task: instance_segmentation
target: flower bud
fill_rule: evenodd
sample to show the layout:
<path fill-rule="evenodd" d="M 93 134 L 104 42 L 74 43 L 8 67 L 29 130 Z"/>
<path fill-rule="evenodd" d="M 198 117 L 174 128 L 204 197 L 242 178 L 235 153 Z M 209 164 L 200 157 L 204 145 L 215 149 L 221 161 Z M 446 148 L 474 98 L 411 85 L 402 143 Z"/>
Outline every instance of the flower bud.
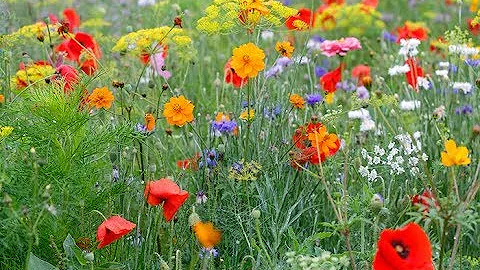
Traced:
<path fill-rule="evenodd" d="M 251 213 L 251 216 L 255 219 L 259 219 L 261 215 L 261 214 L 260 210 L 256 209 L 253 209 Z"/>
<path fill-rule="evenodd" d="M 384 199 L 381 194 L 377 193 L 373 195 L 370 202 L 370 206 L 373 210 L 377 210 L 381 209 L 384 205 Z"/>

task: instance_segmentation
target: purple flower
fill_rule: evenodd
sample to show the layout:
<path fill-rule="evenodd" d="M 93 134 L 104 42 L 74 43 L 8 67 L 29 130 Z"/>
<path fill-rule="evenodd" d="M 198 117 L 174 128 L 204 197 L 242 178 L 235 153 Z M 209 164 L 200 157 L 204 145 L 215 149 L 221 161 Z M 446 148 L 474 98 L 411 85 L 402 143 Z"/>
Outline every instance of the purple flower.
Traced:
<path fill-rule="evenodd" d="M 233 134 L 234 131 L 237 126 L 237 125 L 236 121 L 227 119 L 225 116 L 219 121 L 212 121 L 211 126 L 212 130 L 217 137 L 221 136 L 223 134 Z"/>
<path fill-rule="evenodd" d="M 480 64 L 480 59 L 466 59 L 465 62 L 465 64 L 474 68 L 478 67 Z"/>
<path fill-rule="evenodd" d="M 315 66 L 315 74 L 317 78 L 319 78 L 323 76 L 324 74 L 328 72 L 329 71 L 325 68 L 321 66 Z"/>
<path fill-rule="evenodd" d="M 136 132 L 143 134 L 147 133 L 146 126 L 140 123 L 137 123 L 134 129 L 135 129 Z"/>
<path fill-rule="evenodd" d="M 276 118 L 281 112 L 281 110 L 282 108 L 280 104 L 277 104 L 275 107 L 271 108 L 264 108 L 264 117 L 272 120 Z"/>
<path fill-rule="evenodd" d="M 214 248 L 202 248 L 199 254 L 199 256 L 201 259 L 206 258 L 206 259 L 211 258 L 216 258 L 218 255 L 218 251 Z"/>
<path fill-rule="evenodd" d="M 395 35 L 387 31 L 383 31 L 382 36 L 383 34 L 383 40 L 391 42 L 396 42 L 397 38 Z"/>
<path fill-rule="evenodd" d="M 357 95 L 359 99 L 368 99 L 370 96 L 368 90 L 363 86 L 361 86 L 356 89 Z"/>
<path fill-rule="evenodd" d="M 341 89 L 347 92 L 352 92 L 356 90 L 356 85 L 352 82 L 348 80 L 347 80 L 336 83 L 336 87 L 337 89 Z"/>
<path fill-rule="evenodd" d="M 277 76 L 283 72 L 286 67 L 292 64 L 293 64 L 293 62 L 290 58 L 286 57 L 282 57 L 278 59 L 277 59 L 273 66 L 268 70 L 265 73 L 265 78 L 270 78 L 276 76 Z"/>
<path fill-rule="evenodd" d="M 206 202 L 207 200 L 207 198 L 204 192 L 202 191 L 198 191 L 196 194 L 196 203 L 198 204 L 202 204 Z"/>
<path fill-rule="evenodd" d="M 461 106 L 456 108 L 455 110 L 455 114 L 460 115 L 460 114 L 465 115 L 469 115 L 473 113 L 473 109 L 472 106 L 467 104 L 468 105 Z"/>
<path fill-rule="evenodd" d="M 212 150 L 205 149 L 203 153 L 202 159 L 203 159 L 199 164 L 200 168 L 201 167 L 207 166 L 209 168 L 213 168 L 217 166 L 218 156 L 215 149 L 210 149 Z"/>
<path fill-rule="evenodd" d="M 309 105 L 314 106 L 314 105 L 323 101 L 323 98 L 321 94 L 313 93 L 315 94 L 306 95 L 306 100 Z"/>

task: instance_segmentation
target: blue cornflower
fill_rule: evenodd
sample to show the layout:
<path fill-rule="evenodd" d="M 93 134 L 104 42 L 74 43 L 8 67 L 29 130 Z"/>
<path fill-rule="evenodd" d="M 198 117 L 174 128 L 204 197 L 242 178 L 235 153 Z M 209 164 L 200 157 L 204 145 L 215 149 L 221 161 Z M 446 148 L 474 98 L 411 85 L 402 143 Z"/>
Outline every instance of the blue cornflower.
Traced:
<path fill-rule="evenodd" d="M 323 98 L 321 94 L 313 93 L 315 94 L 307 94 L 306 96 L 306 100 L 308 104 L 312 106 L 323 101 Z"/>
<path fill-rule="evenodd" d="M 217 153 L 215 149 L 209 149 L 211 150 L 205 149 L 203 153 L 202 160 L 199 164 L 200 167 L 204 167 L 205 166 L 209 168 L 213 168 L 217 166 L 218 157 Z"/>

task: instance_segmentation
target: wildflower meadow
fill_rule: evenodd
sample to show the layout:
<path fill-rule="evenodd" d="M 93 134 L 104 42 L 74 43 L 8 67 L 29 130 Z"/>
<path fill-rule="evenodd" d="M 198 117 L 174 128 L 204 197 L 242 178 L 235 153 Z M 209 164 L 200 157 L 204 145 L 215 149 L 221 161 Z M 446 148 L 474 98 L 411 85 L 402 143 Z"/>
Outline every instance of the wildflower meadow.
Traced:
<path fill-rule="evenodd" d="M 260 269 L 447 270 L 480 269 L 480 4 L 478 0 L 69 0 L 0 0 L 0 269 L 52 270 L 89 269 Z"/>

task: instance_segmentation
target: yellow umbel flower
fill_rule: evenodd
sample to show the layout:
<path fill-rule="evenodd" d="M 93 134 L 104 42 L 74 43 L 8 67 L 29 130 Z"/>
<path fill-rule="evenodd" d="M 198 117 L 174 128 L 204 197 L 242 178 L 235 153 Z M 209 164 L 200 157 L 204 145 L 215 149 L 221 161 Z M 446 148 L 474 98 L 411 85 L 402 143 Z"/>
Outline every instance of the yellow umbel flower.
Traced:
<path fill-rule="evenodd" d="M 0 139 L 4 138 L 8 136 L 12 133 L 13 129 L 13 127 L 9 126 L 0 126 Z"/>
<path fill-rule="evenodd" d="M 456 165 L 469 165 L 471 161 L 468 155 L 469 152 L 467 148 L 463 146 L 457 147 L 456 142 L 452 139 L 450 139 L 445 142 L 445 149 L 446 150 L 441 153 L 441 161 L 444 166 L 448 167 Z"/>
<path fill-rule="evenodd" d="M 239 118 L 246 121 L 250 121 L 254 119 L 255 113 L 254 109 L 250 109 L 242 111 Z"/>

